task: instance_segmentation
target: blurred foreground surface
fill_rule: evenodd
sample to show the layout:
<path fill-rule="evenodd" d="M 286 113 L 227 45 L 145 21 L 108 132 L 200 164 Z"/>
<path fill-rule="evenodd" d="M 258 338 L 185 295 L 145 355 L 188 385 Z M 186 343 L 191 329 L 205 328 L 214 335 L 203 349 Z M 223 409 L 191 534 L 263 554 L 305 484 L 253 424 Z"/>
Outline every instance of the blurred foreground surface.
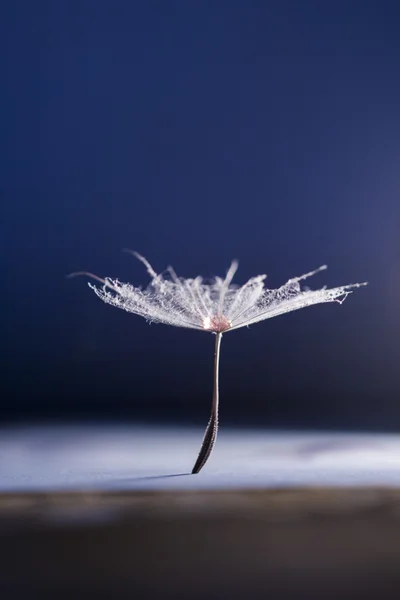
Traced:
<path fill-rule="evenodd" d="M 203 435 L 200 430 L 94 426 L 4 428 L 0 436 L 0 598 L 37 598 L 271 598 L 278 600 L 330 598 L 351 599 L 398 599 L 400 595 L 400 437 L 383 435 L 285 433 L 254 431 L 223 431 L 213 457 L 200 475 L 188 475 Z"/>
<path fill-rule="evenodd" d="M 200 448 L 205 429 L 192 428 L 154 427 L 136 425 L 91 425 L 16 426 L 0 429 L 0 492 L 17 491 L 96 490 L 105 491 L 142 490 L 229 489 L 277 487 L 382 485 L 400 487 L 400 435 L 374 434 L 286 432 L 260 430 L 230 430 L 222 426 L 213 455 L 200 474 L 194 477 L 190 473 Z"/>

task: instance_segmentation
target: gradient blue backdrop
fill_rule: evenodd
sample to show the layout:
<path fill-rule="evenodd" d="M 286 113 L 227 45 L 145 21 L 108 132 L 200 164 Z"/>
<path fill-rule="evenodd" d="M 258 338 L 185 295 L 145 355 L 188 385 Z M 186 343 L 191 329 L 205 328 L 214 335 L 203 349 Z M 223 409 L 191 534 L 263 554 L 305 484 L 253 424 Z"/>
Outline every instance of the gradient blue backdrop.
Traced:
<path fill-rule="evenodd" d="M 213 336 L 155 325 L 102 304 L 81 280 L 64 280 L 67 273 L 83 269 L 144 285 L 149 280 L 141 264 L 120 251 L 125 246 L 142 252 L 159 271 L 171 263 L 181 276 L 224 274 L 232 258 L 240 259 L 237 283 L 265 271 L 272 287 L 327 262 L 329 270 L 309 281 L 312 288 L 368 280 L 371 286 L 355 293 L 342 305 L 322 305 L 259 324 L 223 337 L 221 372 L 222 421 L 288 426 L 358 427 L 400 429 L 400 40 L 400 9 L 397 2 L 284 0 L 131 2 L 15 0 L 1 10 L 3 76 L 1 89 L 1 265 L 3 340 L 1 418 L 80 415 L 205 422 L 211 401 Z"/>

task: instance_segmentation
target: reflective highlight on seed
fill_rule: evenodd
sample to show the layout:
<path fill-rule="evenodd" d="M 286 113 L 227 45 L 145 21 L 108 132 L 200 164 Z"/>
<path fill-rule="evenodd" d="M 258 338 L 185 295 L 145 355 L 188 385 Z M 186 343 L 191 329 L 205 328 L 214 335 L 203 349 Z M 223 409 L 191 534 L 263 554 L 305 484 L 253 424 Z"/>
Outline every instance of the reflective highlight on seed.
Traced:
<path fill-rule="evenodd" d="M 223 315 L 217 316 L 219 315 L 215 315 L 210 317 L 206 317 L 203 322 L 203 326 L 205 330 L 217 333 L 221 333 L 226 331 L 231 328 L 232 325 L 230 320 Z"/>

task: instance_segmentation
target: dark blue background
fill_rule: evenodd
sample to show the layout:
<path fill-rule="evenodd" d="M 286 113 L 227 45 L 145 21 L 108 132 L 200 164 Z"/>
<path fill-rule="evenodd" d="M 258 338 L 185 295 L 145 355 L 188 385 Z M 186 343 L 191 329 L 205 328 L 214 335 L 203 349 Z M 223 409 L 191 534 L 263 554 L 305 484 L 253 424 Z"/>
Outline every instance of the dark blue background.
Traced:
<path fill-rule="evenodd" d="M 266 271 L 272 288 L 325 262 L 330 269 L 309 282 L 312 288 L 368 280 L 371 286 L 356 292 L 342 305 L 323 305 L 287 315 L 223 337 L 221 376 L 222 421 L 263 425 L 345 427 L 400 429 L 400 10 L 397 2 L 283 0 L 211 1 L 16 1 L 2 9 L 3 68 L 1 99 L 1 231 L 3 350 L 1 418 L 91 416 L 189 421 L 206 420 L 211 399 L 213 340 L 212 335 L 147 324 L 144 320 L 102 304 L 81 280 L 65 280 L 66 273 L 83 269 L 144 285 L 149 279 L 141 264 L 119 250 L 127 246 L 144 254 L 159 272 L 171 263 L 181 276 L 224 274 L 232 258 L 240 259 L 237 282 Z"/>

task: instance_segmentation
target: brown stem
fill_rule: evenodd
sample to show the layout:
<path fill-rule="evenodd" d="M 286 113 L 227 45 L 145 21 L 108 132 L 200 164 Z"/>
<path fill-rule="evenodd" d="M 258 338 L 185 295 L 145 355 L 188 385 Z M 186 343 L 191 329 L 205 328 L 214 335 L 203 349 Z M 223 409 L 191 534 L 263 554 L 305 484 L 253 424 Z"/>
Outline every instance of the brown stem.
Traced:
<path fill-rule="evenodd" d="M 213 449 L 217 437 L 218 427 L 219 392 L 219 366 L 220 346 L 222 337 L 222 333 L 216 333 L 214 365 L 214 383 L 211 416 L 207 426 L 200 451 L 192 471 L 192 475 L 199 473 L 206 463 Z"/>

